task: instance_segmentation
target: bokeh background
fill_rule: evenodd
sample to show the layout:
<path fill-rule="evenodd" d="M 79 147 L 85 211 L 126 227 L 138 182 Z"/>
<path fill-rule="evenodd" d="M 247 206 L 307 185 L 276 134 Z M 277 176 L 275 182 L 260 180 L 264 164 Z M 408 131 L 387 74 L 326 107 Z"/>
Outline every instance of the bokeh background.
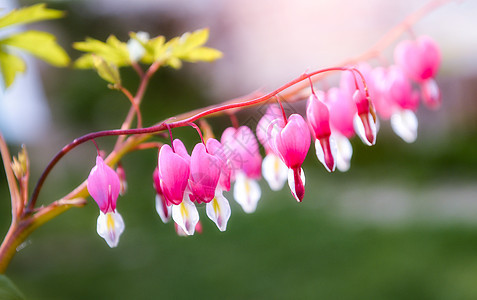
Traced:
<path fill-rule="evenodd" d="M 117 202 L 127 226 L 117 249 L 110 249 L 96 233 L 97 206 L 91 202 L 83 209 L 72 209 L 34 232 L 13 260 L 7 274 L 30 299 L 404 299 L 477 299 L 477 56 L 477 2 L 468 0 L 448 3 L 422 19 L 413 29 L 414 34 L 429 34 L 440 44 L 443 54 L 443 64 L 437 80 L 443 92 L 443 106 L 439 111 L 419 110 L 419 138 L 414 144 L 406 144 L 392 133 L 388 124 L 383 123 L 376 146 L 370 148 L 355 139 L 352 166 L 348 173 L 326 173 L 311 150 L 304 166 L 307 178 L 306 195 L 304 202 L 298 205 L 286 189 L 275 194 L 262 182 L 263 195 L 255 214 L 247 215 L 231 198 L 232 214 L 226 233 L 220 233 L 205 214 L 205 206 L 199 209 L 204 229 L 203 234 L 185 238 L 177 236 L 172 224 L 163 225 L 155 211 L 151 175 L 156 163 L 157 151 L 149 150 L 130 154 L 122 161 L 128 176 L 129 192 Z M 163 69 L 153 78 L 143 104 L 144 124 L 151 124 L 179 113 L 246 94 L 259 89 L 270 90 L 310 69 L 332 66 L 364 52 L 407 15 L 428 1 L 339 0 L 335 1 L 312 1 L 192 0 L 80 1 L 47 1 L 49 6 L 67 11 L 67 18 L 41 23 L 35 27 L 55 33 L 74 59 L 78 54 L 70 45 L 88 36 L 103 40 L 111 33 L 126 41 L 129 31 L 145 31 L 170 38 L 187 31 L 209 26 L 211 33 L 209 45 L 224 51 L 224 59 L 210 64 L 187 64 L 180 70 Z M 27 144 L 32 162 L 32 179 L 36 178 L 49 160 L 63 145 L 88 132 L 119 127 L 128 109 L 128 102 L 123 96 L 106 88 L 106 84 L 92 71 L 58 69 L 33 61 L 42 84 L 36 90 L 38 108 L 27 115 L 30 104 L 16 105 L 21 114 L 1 129 L 9 134 L 12 152 L 18 149 L 20 136 Z M 94 163 L 95 148 L 84 144 L 65 158 L 47 181 L 39 201 L 47 203 L 64 195 L 86 177 Z M 4 173 L 0 173 L 0 231 L 6 233 L 10 220 L 10 205 Z M 238 116 L 241 123 L 253 126 L 259 118 L 260 108 L 244 110 Z M 185 128 L 173 131 L 191 148 L 199 139 L 193 129 Z M 209 120 L 217 136 L 231 123 L 226 117 Z M 132 71 L 122 70 L 124 80 L 133 91 L 138 81 Z M 392 61 L 392 46 L 373 64 Z M 317 85 L 322 88 L 335 85 L 338 78 L 332 76 Z M 97 142 L 107 150 L 115 140 L 106 138 Z M 303 113 L 303 104 L 297 104 L 287 109 Z M 15 131 L 15 120 L 25 127 L 23 133 Z M 5 104 L 3 99 L 3 121 L 7 120 Z M 34 2 L 20 1 L 24 5 Z"/>

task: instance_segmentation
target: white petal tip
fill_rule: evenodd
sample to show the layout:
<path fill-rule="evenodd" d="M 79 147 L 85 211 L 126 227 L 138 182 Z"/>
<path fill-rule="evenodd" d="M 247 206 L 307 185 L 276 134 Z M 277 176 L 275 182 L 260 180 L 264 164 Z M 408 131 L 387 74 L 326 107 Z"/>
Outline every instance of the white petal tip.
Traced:
<path fill-rule="evenodd" d="M 391 126 L 394 132 L 406 142 L 409 143 L 413 143 L 417 138 L 418 121 L 416 116 L 414 112 L 410 110 L 403 110 L 397 112 L 392 115 L 390 120 Z"/>
<path fill-rule="evenodd" d="M 120 237 L 123 232 L 125 228 L 124 222 L 121 216 L 118 212 L 110 212 L 105 214 L 100 211 L 100 215 L 98 216 L 97 223 L 97 233 L 108 243 L 109 247 L 114 248 L 118 245 Z"/>
<path fill-rule="evenodd" d="M 206 211 L 207 215 L 217 226 L 220 231 L 226 231 L 227 224 L 231 214 L 230 206 L 228 200 L 221 194 L 223 193 L 218 193 L 214 199 L 210 202 L 206 204 Z"/>
<path fill-rule="evenodd" d="M 261 190 L 257 180 L 249 179 L 244 173 L 240 172 L 236 176 L 236 181 L 234 185 L 234 198 L 236 202 L 240 204 L 245 213 L 251 213 L 255 212 L 258 202 L 261 196 Z"/>

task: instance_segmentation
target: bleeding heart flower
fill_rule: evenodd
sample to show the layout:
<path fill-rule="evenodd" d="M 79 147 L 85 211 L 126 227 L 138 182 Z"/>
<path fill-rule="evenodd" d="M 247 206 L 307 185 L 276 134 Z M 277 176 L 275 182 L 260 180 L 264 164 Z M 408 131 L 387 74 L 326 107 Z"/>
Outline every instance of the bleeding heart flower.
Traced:
<path fill-rule="evenodd" d="M 199 203 L 205 202 L 206 203 L 210 202 L 215 197 L 215 193 L 221 173 L 221 164 L 218 158 L 211 154 L 207 153 L 206 146 L 202 143 L 198 143 L 194 148 L 191 155 L 190 166 L 190 176 L 189 180 L 190 188 L 196 202 Z"/>
<path fill-rule="evenodd" d="M 272 151 L 269 142 L 270 137 L 267 131 L 275 120 L 282 118 L 283 116 L 282 112 L 277 105 L 270 105 L 265 113 L 259 121 L 257 125 L 256 132 L 258 139 L 265 149 L 266 155 L 262 162 L 262 174 L 272 190 L 277 191 L 282 189 L 288 177 L 288 169 L 281 159 Z"/>
<path fill-rule="evenodd" d="M 242 207 L 246 213 L 250 213 L 254 212 L 261 195 L 261 191 L 257 181 L 261 176 L 261 163 L 262 159 L 259 150 L 257 141 L 253 133 L 249 127 L 243 126 L 236 129 L 231 127 L 226 129 L 222 135 L 221 141 L 224 150 L 227 155 L 232 169 L 231 178 L 235 180 L 234 191 L 234 198 Z"/>
<path fill-rule="evenodd" d="M 190 158 L 184 145 L 180 140 L 177 139 L 173 141 L 174 150 L 168 145 L 163 145 L 160 150 L 158 162 L 159 174 L 161 188 L 167 204 L 169 205 L 173 204 L 178 205 L 183 201 L 185 190 L 187 186 L 190 173 Z"/>
<path fill-rule="evenodd" d="M 336 165 L 335 157 L 337 151 L 336 144 L 333 138 L 331 138 L 330 117 L 329 111 L 327 105 L 317 98 L 316 94 L 311 94 L 308 100 L 307 107 L 307 118 L 313 134 L 315 138 L 315 147 L 317 156 L 319 160 L 329 172 L 334 172 Z"/>
<path fill-rule="evenodd" d="M 272 124 L 273 128 L 271 130 L 271 145 L 273 150 L 282 160 L 289 169 L 289 174 L 288 179 L 292 194 L 300 203 L 304 196 L 304 174 L 301 166 L 306 156 L 310 146 L 311 141 L 309 129 L 303 117 L 297 114 L 292 114 L 288 119 L 286 124 L 282 121 Z"/>
<path fill-rule="evenodd" d="M 96 165 L 92 168 L 87 181 L 87 187 L 88 191 L 98 205 L 100 210 L 100 214 L 97 220 L 97 231 L 100 236 L 103 237 L 110 247 L 116 247 L 119 241 L 120 236 L 124 230 L 124 222 L 120 214 L 116 210 L 116 204 L 120 188 L 120 181 L 117 173 L 112 168 L 105 164 L 102 158 L 98 155 L 96 158 Z"/>

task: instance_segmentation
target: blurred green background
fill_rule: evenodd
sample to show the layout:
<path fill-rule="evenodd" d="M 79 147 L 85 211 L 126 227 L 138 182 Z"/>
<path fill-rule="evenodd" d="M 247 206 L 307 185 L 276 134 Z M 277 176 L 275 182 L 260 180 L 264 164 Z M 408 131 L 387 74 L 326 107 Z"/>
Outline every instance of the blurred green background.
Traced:
<path fill-rule="evenodd" d="M 7 274 L 29 299 L 361 299 L 477 299 L 477 131 L 474 102 L 464 109 L 468 115 L 462 115 L 448 102 L 475 98 L 475 77 L 451 77 L 445 71 L 438 79 L 443 91 L 444 106 L 439 112 L 430 112 L 423 108 L 418 116 L 424 122 L 417 143 L 407 145 L 391 132 L 388 124 L 383 124 L 376 146 L 368 148 L 355 139 L 352 166 L 350 172 L 329 174 L 319 164 L 311 149 L 304 167 L 307 180 L 304 203 L 296 203 L 286 186 L 282 192 L 274 193 L 261 181 L 263 194 L 255 213 L 247 216 L 228 194 L 232 209 L 227 231 L 222 234 L 206 216 L 204 206 L 199 207 L 204 234 L 184 238 L 176 235 L 172 224 L 163 225 L 155 211 L 151 176 L 157 159 L 157 151 L 149 150 L 130 154 L 122 161 L 127 173 L 129 192 L 118 200 L 118 207 L 127 226 L 117 249 L 110 249 L 96 233 L 97 206 L 92 201 L 84 208 L 70 210 L 34 232 L 12 261 Z M 108 90 L 103 82 L 91 71 L 49 69 L 45 68 L 43 78 L 53 115 L 54 129 L 44 142 L 29 146 L 34 180 L 56 151 L 73 138 L 89 132 L 119 126 L 128 108 L 127 101 L 115 91 Z M 198 76 L 198 71 L 209 66 L 187 65 L 179 71 L 163 69 L 152 80 L 143 105 L 145 124 L 151 124 L 170 116 L 239 95 L 231 94 L 214 98 L 209 92 L 211 81 L 207 76 Z M 78 2 L 50 2 L 53 7 L 68 10 L 67 18 L 55 22 L 53 29 L 59 34 L 61 43 L 68 49 L 71 43 L 89 36 L 104 40 L 110 32 L 125 40 L 128 30 L 145 30 L 170 36 L 180 34 L 184 26 L 180 21 L 164 14 L 157 18 L 94 15 Z M 62 196 L 84 179 L 94 163 L 94 146 L 84 145 L 63 160 L 47 182 L 39 200 L 45 203 Z M 4 173 L 0 172 L 0 229 L 6 233 L 10 220 L 10 207 Z M 174 130 L 175 136 L 183 138 L 190 149 L 199 139 L 191 128 Z M 255 109 L 238 114 L 241 123 L 253 126 L 258 117 Z M 231 123 L 227 118 L 219 117 L 210 121 L 217 135 Z M 132 72 L 125 70 L 121 74 L 133 91 L 138 81 Z M 441 131 L 432 124 L 445 116 L 453 120 L 450 127 Z M 101 139 L 98 144 L 107 150 L 113 139 Z M 293 108 L 302 111 L 302 104 Z M 12 154 L 19 147 L 12 145 Z"/>

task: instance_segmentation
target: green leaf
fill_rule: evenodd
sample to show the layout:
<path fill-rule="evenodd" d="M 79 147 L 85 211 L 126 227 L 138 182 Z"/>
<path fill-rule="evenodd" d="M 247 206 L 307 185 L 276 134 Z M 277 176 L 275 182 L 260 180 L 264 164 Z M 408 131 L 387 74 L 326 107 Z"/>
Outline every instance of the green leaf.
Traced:
<path fill-rule="evenodd" d="M 13 283 L 13 282 L 4 275 L 0 275 L 0 299 L 5 300 L 25 300 L 24 296 L 22 294 L 19 290 Z"/>
<path fill-rule="evenodd" d="M 25 72 L 26 66 L 23 60 L 17 56 L 1 51 L 0 52 L 0 66 L 3 77 L 5 83 L 5 87 L 9 87 L 14 81 L 16 74 L 20 72 L 20 73 Z"/>
<path fill-rule="evenodd" d="M 182 64 L 181 60 L 175 57 L 170 57 L 165 63 L 165 65 L 168 65 L 175 69 L 177 69 L 181 68 Z"/>
<path fill-rule="evenodd" d="M 209 62 L 222 57 L 222 53 L 218 50 L 207 47 L 202 47 L 207 41 L 209 37 L 209 30 L 206 28 L 189 33 L 185 33 L 180 37 L 173 38 L 155 51 L 155 60 L 164 61 L 164 64 L 176 68 L 180 68 L 182 64 L 181 60 L 192 62 L 204 61 Z"/>
<path fill-rule="evenodd" d="M 73 44 L 73 47 L 78 50 L 91 53 L 101 57 L 109 63 L 111 63 L 119 67 L 129 65 L 131 64 L 129 57 L 129 53 L 127 48 L 127 44 L 119 41 L 114 35 L 110 35 L 105 43 L 95 39 L 88 38 L 83 42 L 77 42 Z M 82 63 L 79 64 L 86 68 L 87 64 Z M 79 65 L 76 62 L 75 65 Z M 93 68 L 93 65 L 89 66 Z"/>
<path fill-rule="evenodd" d="M 120 84 L 121 80 L 120 79 L 120 75 L 117 66 L 107 62 L 102 58 L 98 56 L 92 56 L 93 60 L 94 66 L 98 73 L 100 77 L 109 82 L 113 84 Z"/>
<path fill-rule="evenodd" d="M 210 62 L 220 58 L 223 56 L 222 52 L 218 50 L 211 48 L 205 47 L 201 47 L 191 50 L 188 54 L 183 56 L 182 59 L 191 62 L 203 61 Z"/>
<path fill-rule="evenodd" d="M 64 16 L 64 13 L 61 11 L 53 9 L 48 9 L 45 4 L 38 4 L 32 6 L 14 10 L 0 18 L 0 28 L 12 25 L 16 25 L 29 23 L 44 20 L 60 18 Z"/>
<path fill-rule="evenodd" d="M 93 55 L 88 53 L 83 55 L 74 62 L 74 67 L 80 69 L 89 69 L 94 68 Z"/>
<path fill-rule="evenodd" d="M 209 30 L 210 29 L 207 28 L 203 29 L 197 30 L 191 33 L 186 33 L 181 36 L 180 41 L 184 50 L 189 51 L 194 48 L 201 46 L 206 43 L 209 37 Z"/>
<path fill-rule="evenodd" d="M 20 48 L 26 51 L 53 65 L 61 67 L 69 64 L 70 59 L 64 50 L 56 42 L 56 37 L 50 33 L 32 30 L 12 35 L 0 41 L 0 44 L 8 45 L 14 47 Z"/>

